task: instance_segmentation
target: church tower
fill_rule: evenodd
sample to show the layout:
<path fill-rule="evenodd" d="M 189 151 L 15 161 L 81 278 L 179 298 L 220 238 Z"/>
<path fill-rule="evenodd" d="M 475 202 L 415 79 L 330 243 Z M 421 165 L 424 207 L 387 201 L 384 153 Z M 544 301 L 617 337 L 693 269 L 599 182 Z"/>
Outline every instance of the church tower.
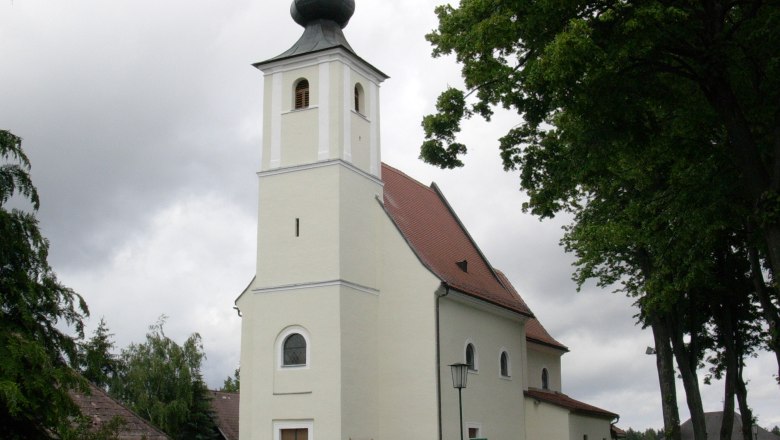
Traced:
<path fill-rule="evenodd" d="M 360 391 L 376 387 L 376 321 L 379 289 L 377 269 L 382 190 L 379 127 L 379 85 L 388 77 L 356 54 L 342 32 L 355 10 L 354 0 L 294 0 L 291 6 L 291 17 L 305 29 L 301 37 L 289 50 L 273 58 L 254 64 L 264 74 L 263 137 L 259 175 L 258 242 L 256 276 L 236 302 L 242 314 L 240 437 L 244 440 L 371 438 L 378 427 L 376 398 Z"/>

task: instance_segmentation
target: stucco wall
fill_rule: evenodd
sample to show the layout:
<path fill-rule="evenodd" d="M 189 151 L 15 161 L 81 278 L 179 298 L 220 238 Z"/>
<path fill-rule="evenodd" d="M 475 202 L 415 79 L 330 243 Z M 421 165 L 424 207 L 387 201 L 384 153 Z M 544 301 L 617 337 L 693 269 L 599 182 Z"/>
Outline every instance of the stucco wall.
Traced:
<path fill-rule="evenodd" d="M 553 391 L 563 392 L 562 388 L 561 361 L 562 351 L 531 342 L 528 342 L 528 385 L 529 387 L 542 389 L 542 371 L 545 367 L 548 371 L 548 381 L 549 389 Z"/>
<path fill-rule="evenodd" d="M 530 398 L 525 398 L 526 434 L 528 440 L 562 440 L 570 438 L 569 419 L 569 411 L 560 407 Z"/>
<path fill-rule="evenodd" d="M 478 364 L 478 371 L 469 374 L 467 387 L 462 391 L 464 424 L 475 424 L 481 427 L 480 436 L 495 440 L 525 439 L 524 384 L 522 370 L 526 362 L 522 347 L 525 336 L 523 322 L 519 317 L 509 318 L 506 312 L 497 314 L 477 306 L 473 301 L 460 301 L 458 294 L 452 293 L 440 301 L 441 378 L 443 433 L 445 438 L 459 438 L 458 391 L 453 388 L 449 364 L 465 362 L 465 342 L 469 341 L 475 345 Z M 511 377 L 505 378 L 500 375 L 499 356 L 503 348 L 509 353 Z"/>
<path fill-rule="evenodd" d="M 341 331 L 338 317 L 340 305 L 340 291 L 337 285 L 315 289 L 258 293 L 246 292 L 237 303 L 243 313 L 242 324 L 241 364 L 242 368 L 240 420 L 240 437 L 244 440 L 269 440 L 273 438 L 273 421 L 313 419 L 315 433 L 322 438 L 339 438 L 341 434 L 340 420 L 341 416 L 341 359 L 338 350 L 333 350 L 341 343 Z M 277 336 L 290 326 L 300 326 L 308 332 L 310 340 L 309 366 L 292 368 L 278 367 Z M 321 396 L 328 396 L 328 404 L 323 404 Z"/>
<path fill-rule="evenodd" d="M 570 414 L 570 440 L 584 440 L 587 434 L 587 440 L 608 440 L 611 438 L 610 427 L 610 421 L 605 419 L 578 414 Z"/>
<path fill-rule="evenodd" d="M 381 231 L 379 249 L 380 265 L 380 313 L 377 321 L 379 346 L 378 353 L 378 385 L 380 425 L 379 435 L 373 439 L 438 439 L 438 412 L 436 387 L 435 292 L 440 284 L 439 280 L 421 265 L 419 261 L 388 216 L 383 212 L 380 218 Z"/>

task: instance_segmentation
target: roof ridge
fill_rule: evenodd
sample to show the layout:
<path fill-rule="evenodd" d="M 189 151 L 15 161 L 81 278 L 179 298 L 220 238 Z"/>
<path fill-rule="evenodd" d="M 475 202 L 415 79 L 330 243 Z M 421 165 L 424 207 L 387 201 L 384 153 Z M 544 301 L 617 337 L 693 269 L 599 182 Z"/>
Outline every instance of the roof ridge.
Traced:
<path fill-rule="evenodd" d="M 141 416 L 133 410 L 117 399 L 112 396 L 106 391 L 99 387 L 91 381 L 87 380 L 89 388 L 89 396 L 96 391 L 115 404 L 127 411 L 132 415 L 136 417 L 138 421 L 152 430 L 165 437 L 170 438 L 167 433 L 166 433 Z M 120 417 L 122 416 L 116 415 L 114 417 Z M 83 392 L 79 394 L 85 395 Z"/>
<path fill-rule="evenodd" d="M 463 223 L 435 182 L 431 182 L 431 187 L 444 204 L 468 239 L 474 247 L 480 257 L 483 261 L 493 277 L 503 288 L 513 294 L 514 292 L 507 288 L 496 273 L 492 265 L 484 254 Z"/>

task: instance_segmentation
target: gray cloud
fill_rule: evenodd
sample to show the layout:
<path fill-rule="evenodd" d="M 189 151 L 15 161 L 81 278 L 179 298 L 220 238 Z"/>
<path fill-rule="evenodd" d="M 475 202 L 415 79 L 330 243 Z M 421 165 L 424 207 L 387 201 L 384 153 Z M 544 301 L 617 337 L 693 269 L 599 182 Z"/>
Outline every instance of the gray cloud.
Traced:
<path fill-rule="evenodd" d="M 0 70 L 0 125 L 23 137 L 42 199 L 41 225 L 52 246 L 51 261 L 60 278 L 85 296 L 93 312 L 90 328 L 104 315 L 120 346 L 142 339 L 149 325 L 162 313 L 169 315 L 167 334 L 180 341 L 196 330 L 202 334 L 208 357 L 203 373 L 213 388 L 235 369 L 239 355 L 240 321 L 231 305 L 254 273 L 257 170 L 261 132 L 262 75 L 250 65 L 286 50 L 299 37 L 301 29 L 288 18 L 288 3 L 241 0 L 226 2 L 152 1 L 118 2 L 78 0 L 68 2 L 15 0 L 0 3 L 0 54 L 5 65 Z M 423 36 L 437 25 L 433 10 L 438 0 L 357 1 L 357 11 L 345 33 L 356 52 L 392 77 L 382 87 L 383 159 L 425 183 L 437 182 L 492 264 L 506 273 L 551 333 L 573 349 L 564 356 L 564 390 L 576 398 L 622 414 L 621 426 L 639 428 L 662 425 L 653 358 L 642 353 L 653 337 L 633 324 L 631 300 L 587 284 L 580 294 L 570 279 L 572 258 L 557 246 L 566 218 L 542 222 L 520 210 L 525 197 L 519 190 L 518 174 L 502 172 L 496 139 L 517 122 L 517 115 L 499 112 L 490 124 L 477 119 L 464 124 L 463 139 L 471 148 L 463 170 L 441 171 L 418 161 L 422 115 L 432 112 L 436 95 L 448 85 L 462 85 L 453 57 L 430 59 L 430 47 Z M 773 360 L 764 356 L 749 364 L 752 400 L 763 423 L 780 424 L 775 408 L 780 407 L 776 385 L 771 382 Z M 704 388 L 709 410 L 720 405 L 720 384 Z"/>

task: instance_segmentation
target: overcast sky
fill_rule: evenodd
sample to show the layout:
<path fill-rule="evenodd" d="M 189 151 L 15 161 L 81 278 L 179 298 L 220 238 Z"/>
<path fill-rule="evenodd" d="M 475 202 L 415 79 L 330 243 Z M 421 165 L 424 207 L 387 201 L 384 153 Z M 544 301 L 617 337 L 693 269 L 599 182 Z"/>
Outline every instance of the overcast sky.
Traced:
<path fill-rule="evenodd" d="M 168 315 L 165 333 L 181 343 L 193 331 L 202 335 L 207 356 L 203 371 L 209 386 L 217 388 L 239 363 L 240 322 L 232 303 L 254 275 L 256 242 L 257 180 L 261 135 L 262 74 L 250 65 L 289 49 L 303 31 L 289 16 L 289 0 L 221 0 L 0 0 L 0 126 L 22 137 L 42 203 L 39 214 L 42 230 L 51 242 L 50 262 L 63 282 L 83 295 L 90 307 L 89 332 L 104 316 L 120 348 L 143 339 L 148 327 L 162 314 Z M 448 85 L 460 85 L 459 68 L 451 58 L 432 59 L 424 35 L 437 26 L 433 8 L 444 0 L 356 0 L 357 10 L 344 32 L 356 53 L 392 77 L 381 86 L 382 160 L 425 183 L 436 182 L 493 265 L 504 271 L 548 330 L 572 350 L 563 357 L 563 389 L 572 397 L 621 414 L 620 427 L 640 429 L 663 426 L 654 357 L 643 354 L 653 344 L 651 332 L 635 327 L 631 299 L 588 285 L 579 293 L 570 278 L 572 259 L 558 245 L 565 219 L 541 222 L 520 209 L 526 196 L 519 191 L 518 174 L 502 172 L 496 139 L 519 121 L 515 115 L 500 113 L 490 124 L 476 119 L 465 124 L 462 140 L 471 147 L 464 169 L 443 172 L 418 160 L 422 116 L 432 112 L 436 96 Z M 762 426 L 780 425 L 780 393 L 771 375 L 777 366 L 767 354 L 748 362 L 749 397 Z M 722 383 L 702 387 L 705 411 L 718 411 L 722 405 Z M 682 420 L 689 418 L 682 394 L 679 399 Z"/>

